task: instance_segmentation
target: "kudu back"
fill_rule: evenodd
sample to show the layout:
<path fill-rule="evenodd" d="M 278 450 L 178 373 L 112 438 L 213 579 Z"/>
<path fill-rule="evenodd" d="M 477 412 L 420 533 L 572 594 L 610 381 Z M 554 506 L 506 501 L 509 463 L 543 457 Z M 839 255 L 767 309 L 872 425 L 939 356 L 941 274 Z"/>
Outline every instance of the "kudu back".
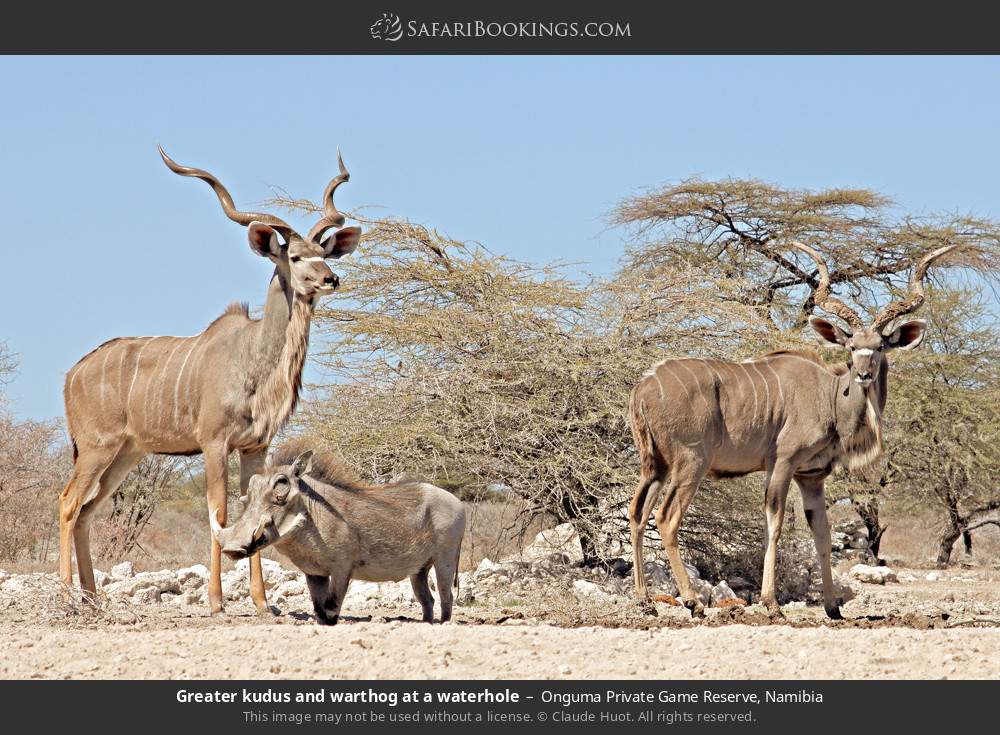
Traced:
<path fill-rule="evenodd" d="M 929 266 L 956 246 L 943 247 L 926 254 L 913 269 L 908 297 L 883 308 L 868 326 L 856 312 L 830 294 L 830 272 L 820 255 L 808 245 L 790 244 L 816 261 L 819 281 L 813 296 L 816 306 L 843 319 L 855 331 L 851 332 L 817 316 L 809 319 L 812 328 L 826 344 L 849 351 L 849 364 L 828 367 L 814 352 L 780 351 L 739 363 L 721 360 L 686 358 L 664 360 L 652 366 L 632 391 L 629 410 L 631 427 L 640 459 L 640 480 L 629 509 L 636 593 L 641 600 L 649 598 L 643 571 L 643 534 L 655 503 L 660 500 L 654 519 L 684 603 L 698 613 L 701 608 L 679 554 L 678 533 L 684 514 L 704 477 L 723 478 L 764 471 L 767 540 L 760 600 L 774 613 L 780 612 L 775 596 L 776 556 L 788 489 L 793 479 L 801 491 L 807 522 L 813 535 L 822 572 L 825 611 L 832 618 L 840 618 L 830 564 L 830 536 L 824 493 L 824 479 L 838 466 L 856 470 L 876 461 L 883 451 L 882 414 L 887 398 L 888 351 L 918 347 L 926 325 L 919 319 L 887 328 L 899 317 L 917 310 L 924 303 L 923 279 Z"/>
<path fill-rule="evenodd" d="M 235 449 L 241 453 L 241 489 L 263 464 L 270 441 L 296 407 L 315 299 L 334 290 L 339 282 L 325 261 L 351 253 L 359 243 L 360 229 L 342 226 L 346 220 L 333 203 L 334 191 L 350 177 L 338 155 L 340 173 L 329 182 L 324 193 L 324 213 L 305 238 L 276 216 L 237 210 L 228 191 L 213 175 L 203 170 L 178 165 L 160 149 L 163 161 L 174 173 L 201 179 L 211 186 L 228 218 L 247 228 L 250 250 L 274 263 L 262 319 L 249 319 L 246 306 L 232 305 L 200 334 L 191 337 L 149 336 L 112 339 L 86 355 L 67 373 L 64 389 L 66 416 L 74 454 L 74 471 L 59 500 L 61 578 L 68 586 L 72 581 L 72 551 L 75 543 L 80 585 L 85 591 L 96 592 L 87 529 L 95 510 L 146 454 L 204 455 L 209 510 L 221 525 L 226 523 L 227 457 Z M 212 612 L 222 611 L 220 549 L 213 539 L 208 594 Z M 267 610 L 259 555 L 251 560 L 251 594 L 259 611 Z"/>

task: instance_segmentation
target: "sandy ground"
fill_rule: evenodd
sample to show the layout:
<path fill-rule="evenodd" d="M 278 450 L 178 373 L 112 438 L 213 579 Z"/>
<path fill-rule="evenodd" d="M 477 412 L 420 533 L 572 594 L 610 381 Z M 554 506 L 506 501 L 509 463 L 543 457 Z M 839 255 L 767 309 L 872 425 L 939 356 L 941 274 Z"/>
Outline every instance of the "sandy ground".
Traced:
<path fill-rule="evenodd" d="M 418 623 L 414 606 L 367 606 L 344 610 L 345 616 L 336 627 L 318 626 L 305 608 L 282 610 L 279 616 L 261 618 L 252 613 L 249 603 L 230 603 L 224 615 L 212 617 L 200 606 L 156 604 L 98 611 L 70 610 L 51 599 L 20 597 L 0 601 L 0 678 L 474 678 L 737 678 L 787 679 L 806 678 L 1000 678 L 1000 591 L 994 569 L 976 571 L 956 570 L 937 581 L 926 581 L 917 569 L 907 584 L 859 585 L 859 595 L 844 607 L 845 621 L 829 622 L 817 606 L 788 605 L 784 621 L 738 611 L 692 621 L 663 610 L 656 617 L 625 601 L 591 607 L 568 603 L 560 610 L 556 597 L 510 608 L 480 604 L 456 607 L 456 621 L 447 625 Z"/>
<path fill-rule="evenodd" d="M 0 675 L 9 678 L 381 678 L 477 678 L 481 679 L 556 678 L 738 678 L 786 679 L 807 678 L 1000 678 L 1000 630 L 953 630 L 793 628 L 782 625 L 758 627 L 737 624 L 714 628 L 636 630 L 593 628 L 564 629 L 545 625 L 432 625 L 396 622 L 384 623 L 366 622 L 334 626 L 254 624 L 230 628 L 220 625 L 198 630 L 60 630 L 30 626 L 2 631 L 0 645 L 4 652 Z"/>

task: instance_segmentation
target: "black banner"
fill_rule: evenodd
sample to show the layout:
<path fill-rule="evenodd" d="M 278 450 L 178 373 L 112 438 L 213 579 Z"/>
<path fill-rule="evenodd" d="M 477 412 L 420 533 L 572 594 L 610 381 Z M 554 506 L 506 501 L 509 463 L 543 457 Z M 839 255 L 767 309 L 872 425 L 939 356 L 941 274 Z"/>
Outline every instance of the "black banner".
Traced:
<path fill-rule="evenodd" d="M 781 730 L 810 731 L 859 726 L 897 731 L 915 727 L 922 733 L 936 727 L 953 728 L 957 712 L 965 723 L 975 722 L 976 714 L 991 715 L 996 682 L 782 682 L 600 681 L 578 682 L 522 681 L 308 681 L 108 682 L 80 681 L 76 682 L 3 682 L 0 686 L 5 722 L 9 725 L 31 721 L 32 729 L 100 724 L 101 732 L 169 731 L 218 732 L 298 728 L 377 731 L 478 729 L 568 732 L 628 728 L 633 732 L 670 730 Z"/>
<path fill-rule="evenodd" d="M 38 3 L 5 8 L 0 31 L 0 51 L 5 53 L 240 54 L 621 54 L 1000 53 L 996 6 L 987 3 L 953 2 L 944 7 L 910 3 L 849 2 L 818 4 L 775 2 L 655 3 L 630 1 L 609 3 L 543 3 L 514 0 L 492 4 L 436 0 L 416 3 L 393 0 L 378 3 L 250 2 L 239 3 L 99 4 L 69 3 L 56 10 Z"/>

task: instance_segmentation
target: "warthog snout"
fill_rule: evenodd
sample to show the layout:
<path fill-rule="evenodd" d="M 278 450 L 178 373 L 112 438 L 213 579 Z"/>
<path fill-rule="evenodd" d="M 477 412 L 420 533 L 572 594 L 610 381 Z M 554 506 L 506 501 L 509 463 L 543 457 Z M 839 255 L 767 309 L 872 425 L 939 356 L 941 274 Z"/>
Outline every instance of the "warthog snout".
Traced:
<path fill-rule="evenodd" d="M 231 543 L 222 548 L 222 553 L 234 560 L 238 560 L 244 558 L 249 555 L 248 546 Z"/>

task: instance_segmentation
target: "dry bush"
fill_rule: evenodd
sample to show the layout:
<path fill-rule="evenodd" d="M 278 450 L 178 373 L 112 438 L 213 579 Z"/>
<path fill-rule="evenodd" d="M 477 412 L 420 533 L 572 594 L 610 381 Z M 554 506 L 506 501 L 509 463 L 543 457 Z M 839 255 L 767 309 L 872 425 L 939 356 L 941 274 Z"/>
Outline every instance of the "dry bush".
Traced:
<path fill-rule="evenodd" d="M 60 426 L 55 422 L 20 421 L 4 412 L 0 412 L 0 529 L 0 560 L 7 562 L 30 561 L 44 561 L 54 551 L 53 542 L 57 525 L 56 504 L 58 495 L 67 479 L 71 468 Z"/>
<path fill-rule="evenodd" d="M 96 557 L 109 561 L 117 561 L 128 556 L 140 543 L 141 538 L 163 498 L 186 478 L 191 462 L 190 458 L 161 455 L 150 455 L 143 458 L 137 466 L 111 495 L 106 515 L 94 526 Z"/>
<path fill-rule="evenodd" d="M 497 535 L 524 534 L 534 518 L 575 524 L 590 561 L 621 553 L 623 511 L 637 480 L 635 451 L 625 417 L 629 391 L 649 364 L 663 354 L 722 354 L 749 349 L 752 334 L 764 344 L 770 335 L 755 309 L 738 304 L 735 285 L 710 284 L 690 271 L 678 270 L 651 289 L 623 278 L 582 283 L 568 279 L 558 265 L 536 266 L 495 255 L 478 244 L 456 242 L 416 224 L 397 220 L 368 221 L 363 246 L 353 260 L 343 262 L 343 287 L 317 312 L 314 324 L 327 340 L 314 356 L 332 379 L 298 414 L 298 426 L 362 475 L 382 482 L 402 472 L 423 476 L 447 488 L 474 495 L 502 484 L 521 507 L 516 518 L 498 520 Z M 692 543 L 705 545 L 731 523 L 706 500 Z M 741 534 L 730 534 L 731 542 L 743 552 Z"/>

